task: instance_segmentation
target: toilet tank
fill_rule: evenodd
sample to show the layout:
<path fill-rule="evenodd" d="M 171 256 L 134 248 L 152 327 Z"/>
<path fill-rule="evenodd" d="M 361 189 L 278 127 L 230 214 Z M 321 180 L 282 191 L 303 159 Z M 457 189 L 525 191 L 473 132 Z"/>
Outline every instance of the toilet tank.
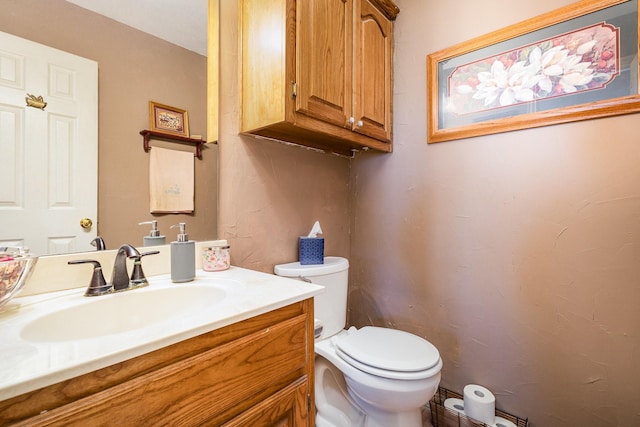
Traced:
<path fill-rule="evenodd" d="M 324 257 L 324 264 L 310 265 L 302 265 L 298 262 L 276 265 L 274 269 L 276 275 L 310 281 L 315 284 L 326 287 L 324 291 L 314 297 L 314 314 L 316 321 L 316 329 L 321 326 L 322 332 L 319 338 L 325 338 L 333 335 L 344 329 L 346 324 L 348 277 L 348 270 L 349 264 L 347 259 L 339 257 Z"/>

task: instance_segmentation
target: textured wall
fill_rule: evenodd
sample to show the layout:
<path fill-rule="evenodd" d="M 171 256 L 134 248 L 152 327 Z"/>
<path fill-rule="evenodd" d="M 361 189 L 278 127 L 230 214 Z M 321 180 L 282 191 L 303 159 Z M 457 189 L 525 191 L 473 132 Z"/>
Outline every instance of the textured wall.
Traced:
<path fill-rule="evenodd" d="M 374 324 L 408 330 L 427 338 L 439 348 L 444 362 L 442 385 L 459 392 L 468 383 L 480 383 L 495 392 L 500 408 L 530 418 L 531 426 L 640 426 L 640 147 L 638 136 L 640 114 L 595 120 L 430 145 L 426 144 L 426 54 L 571 3 L 566 0 L 511 1 L 507 0 L 466 1 L 398 0 L 401 12 L 396 23 L 394 107 L 394 154 L 357 156 L 352 169 L 352 218 L 350 322 L 357 325 Z"/>

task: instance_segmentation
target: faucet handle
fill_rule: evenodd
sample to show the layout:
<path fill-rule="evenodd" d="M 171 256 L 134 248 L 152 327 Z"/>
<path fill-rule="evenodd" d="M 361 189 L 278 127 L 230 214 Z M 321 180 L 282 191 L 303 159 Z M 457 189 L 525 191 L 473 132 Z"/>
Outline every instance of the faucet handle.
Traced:
<path fill-rule="evenodd" d="M 141 258 L 145 256 L 159 254 L 159 250 L 142 253 L 133 257 L 134 263 L 132 272 L 131 277 L 131 286 L 136 288 L 139 287 L 143 287 L 148 285 L 148 282 L 143 271 L 142 267 Z"/>
<path fill-rule="evenodd" d="M 90 263 L 94 265 L 93 273 L 88 287 L 84 295 L 87 296 L 97 296 L 106 294 L 110 293 L 114 290 L 111 284 L 107 284 L 103 274 L 101 265 L 98 261 L 94 260 L 86 259 L 81 259 L 79 260 L 74 260 L 68 261 L 69 265 Z"/>
<path fill-rule="evenodd" d="M 145 252 L 140 254 L 140 258 L 144 256 L 151 255 L 155 255 L 160 253 L 160 251 L 156 250 L 155 251 L 151 251 Z"/>

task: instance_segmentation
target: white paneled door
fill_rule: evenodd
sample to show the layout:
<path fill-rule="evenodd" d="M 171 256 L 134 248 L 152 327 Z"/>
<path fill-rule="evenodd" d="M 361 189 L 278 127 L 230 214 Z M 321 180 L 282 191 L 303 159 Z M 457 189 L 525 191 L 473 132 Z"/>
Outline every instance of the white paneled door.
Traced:
<path fill-rule="evenodd" d="M 91 250 L 90 242 L 96 237 L 97 215 L 98 66 L 96 62 L 11 35 L 0 32 L 0 246 L 25 246 L 38 255 Z"/>

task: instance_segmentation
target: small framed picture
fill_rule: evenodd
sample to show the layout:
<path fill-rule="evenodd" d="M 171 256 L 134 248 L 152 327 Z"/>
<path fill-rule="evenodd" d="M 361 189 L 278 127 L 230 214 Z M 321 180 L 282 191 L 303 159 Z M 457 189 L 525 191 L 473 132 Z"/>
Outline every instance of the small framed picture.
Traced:
<path fill-rule="evenodd" d="M 188 114 L 186 110 L 181 109 L 158 103 L 149 100 L 149 110 L 150 130 L 153 131 L 167 133 L 186 137 L 190 137 L 189 129 Z"/>

